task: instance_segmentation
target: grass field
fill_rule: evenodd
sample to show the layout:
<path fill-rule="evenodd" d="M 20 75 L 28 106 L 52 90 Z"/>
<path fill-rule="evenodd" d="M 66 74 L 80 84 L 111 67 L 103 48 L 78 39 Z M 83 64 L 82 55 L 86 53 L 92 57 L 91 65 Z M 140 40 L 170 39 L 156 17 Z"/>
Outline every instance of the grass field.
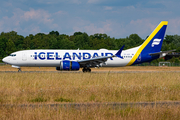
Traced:
<path fill-rule="evenodd" d="M 19 120 L 88 120 L 123 120 L 121 119 L 130 120 L 179 120 L 180 118 L 180 108 L 175 106 L 171 107 L 163 106 L 165 107 L 157 107 L 129 108 L 120 109 L 120 108 L 103 107 L 90 107 L 77 109 L 73 108 L 58 108 L 54 109 L 42 108 L 1 108 L 0 111 L 0 119 Z"/>
<path fill-rule="evenodd" d="M 110 72 L 102 73 L 60 73 L 50 73 L 46 72 L 36 73 L 0 73 L 0 104 L 19 104 L 60 103 L 70 103 L 75 102 L 82 103 L 86 102 L 90 103 L 99 102 L 137 102 L 160 101 L 180 101 L 180 72 L 172 72 L 175 71 L 180 71 L 180 67 L 139 67 L 133 66 L 135 67 L 108 68 L 92 69 L 96 71 L 161 71 L 162 72 L 135 73 L 108 73 Z M 113 109 L 108 107 L 102 108 L 101 107 L 76 109 L 72 108 L 71 109 L 61 108 L 56 109 L 38 108 L 34 109 L 30 108 L 20 108 L 16 107 L 12 108 L 8 108 L 2 107 L 0 110 L 0 119 L 16 119 L 19 117 L 22 119 L 122 119 L 120 118 L 129 119 L 180 119 L 180 108 L 175 106 L 172 107 L 155 107 L 135 108 L 117 109 Z M 55 68 L 22 68 L 23 71 L 55 71 Z M 4 66 L 0 66 L 0 71 L 16 71 L 18 70 L 6 65 Z"/>

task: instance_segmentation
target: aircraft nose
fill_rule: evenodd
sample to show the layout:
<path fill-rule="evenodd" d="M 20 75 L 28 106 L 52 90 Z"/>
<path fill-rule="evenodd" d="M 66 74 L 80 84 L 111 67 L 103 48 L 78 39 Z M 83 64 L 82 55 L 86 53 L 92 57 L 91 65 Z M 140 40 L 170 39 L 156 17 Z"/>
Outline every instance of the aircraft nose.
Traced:
<path fill-rule="evenodd" d="M 1 60 L 5 63 L 6 63 L 6 57 Z"/>

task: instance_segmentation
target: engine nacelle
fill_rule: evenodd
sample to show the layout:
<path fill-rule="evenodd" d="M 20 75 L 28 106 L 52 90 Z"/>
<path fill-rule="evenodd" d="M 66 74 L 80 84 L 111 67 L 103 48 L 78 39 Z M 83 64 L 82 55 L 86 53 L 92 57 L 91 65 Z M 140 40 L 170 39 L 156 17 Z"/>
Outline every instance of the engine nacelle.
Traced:
<path fill-rule="evenodd" d="M 79 70 L 80 66 L 78 62 L 72 61 L 61 61 L 60 63 L 60 67 L 56 67 L 56 70 L 65 70 L 74 71 Z"/>

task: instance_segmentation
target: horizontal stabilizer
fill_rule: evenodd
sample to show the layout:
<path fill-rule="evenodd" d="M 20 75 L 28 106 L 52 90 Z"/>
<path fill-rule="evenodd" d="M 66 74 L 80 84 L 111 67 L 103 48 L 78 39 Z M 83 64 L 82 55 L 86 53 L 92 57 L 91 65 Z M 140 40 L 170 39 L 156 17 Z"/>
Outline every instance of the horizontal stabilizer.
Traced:
<path fill-rule="evenodd" d="M 150 53 L 149 55 L 153 56 L 154 55 L 159 55 L 165 53 L 169 53 L 177 50 L 170 50 L 168 51 L 163 51 L 155 53 Z"/>

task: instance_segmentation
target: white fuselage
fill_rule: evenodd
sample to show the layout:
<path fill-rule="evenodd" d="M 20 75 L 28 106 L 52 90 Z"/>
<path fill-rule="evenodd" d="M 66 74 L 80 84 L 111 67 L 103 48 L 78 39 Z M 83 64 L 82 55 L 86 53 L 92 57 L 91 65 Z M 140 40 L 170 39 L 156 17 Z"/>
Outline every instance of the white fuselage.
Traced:
<path fill-rule="evenodd" d="M 12 53 L 10 56 L 4 58 L 3 61 L 7 61 L 5 62 L 14 66 L 19 66 L 19 67 L 23 66 L 32 67 L 58 67 L 60 66 L 60 62 L 65 60 L 72 61 L 77 61 L 86 59 L 90 59 L 99 56 L 97 57 L 104 56 L 109 56 L 113 55 L 118 51 L 116 50 L 111 50 L 102 49 L 98 50 L 25 50 Z M 108 59 L 105 63 L 105 64 L 100 65 L 103 67 L 115 67 L 126 66 L 130 61 L 133 57 L 137 51 L 139 47 L 136 47 L 134 48 L 122 51 L 121 56 L 125 59 L 121 59 L 118 57 L 108 58 Z"/>

